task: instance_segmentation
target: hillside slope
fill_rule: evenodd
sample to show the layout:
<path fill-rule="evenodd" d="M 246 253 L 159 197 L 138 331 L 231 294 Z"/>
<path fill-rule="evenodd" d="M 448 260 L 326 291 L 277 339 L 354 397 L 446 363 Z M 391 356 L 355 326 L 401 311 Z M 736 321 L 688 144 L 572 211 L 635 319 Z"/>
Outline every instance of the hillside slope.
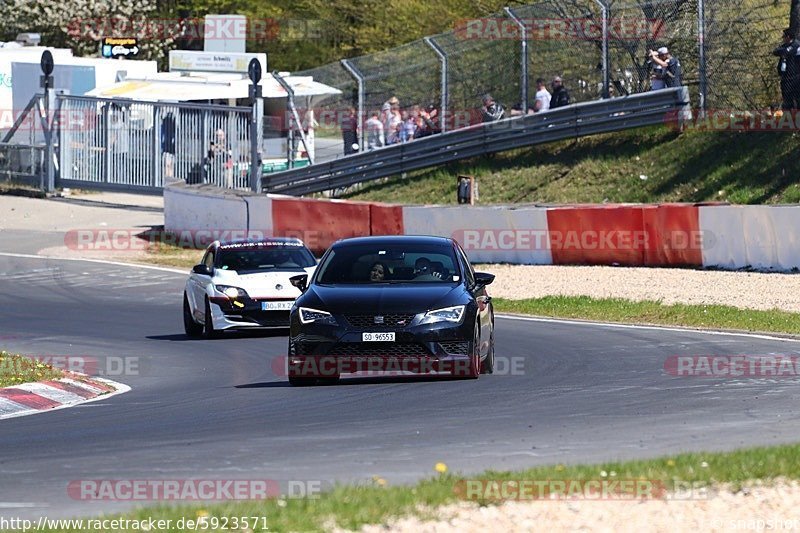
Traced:
<path fill-rule="evenodd" d="M 411 173 L 404 179 L 397 177 L 363 185 L 360 191 L 347 194 L 345 198 L 400 203 L 456 203 L 455 177 L 460 174 L 477 176 L 479 184 L 479 203 L 671 202 L 726 201 L 733 203 L 800 203 L 800 138 L 797 133 L 688 131 L 679 133 L 666 127 L 653 127 L 618 133 L 601 135 L 501 153 L 485 158 L 477 158 L 435 169 Z"/>

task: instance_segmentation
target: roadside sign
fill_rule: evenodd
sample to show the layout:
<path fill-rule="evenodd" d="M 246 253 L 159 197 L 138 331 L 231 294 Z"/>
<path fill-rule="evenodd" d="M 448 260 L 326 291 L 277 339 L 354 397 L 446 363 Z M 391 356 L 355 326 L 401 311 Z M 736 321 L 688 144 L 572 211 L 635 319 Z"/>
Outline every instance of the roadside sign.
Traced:
<path fill-rule="evenodd" d="M 103 58 L 136 57 L 140 51 L 137 38 L 106 37 L 102 39 L 101 50 L 101 54 Z"/>
<path fill-rule="evenodd" d="M 52 74 L 54 67 L 54 61 L 53 56 L 50 50 L 45 50 L 42 54 L 40 64 L 42 72 L 45 76 L 49 76 Z"/>
<path fill-rule="evenodd" d="M 262 77 L 262 70 L 261 63 L 255 58 L 250 60 L 248 68 L 248 74 L 249 78 L 253 84 L 258 84 Z"/>

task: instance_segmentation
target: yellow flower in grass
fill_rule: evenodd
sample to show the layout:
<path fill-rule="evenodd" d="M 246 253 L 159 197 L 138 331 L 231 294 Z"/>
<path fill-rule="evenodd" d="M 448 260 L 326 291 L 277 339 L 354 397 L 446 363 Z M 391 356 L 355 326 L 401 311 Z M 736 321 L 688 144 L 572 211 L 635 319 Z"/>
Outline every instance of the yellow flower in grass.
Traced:
<path fill-rule="evenodd" d="M 209 516 L 209 514 L 206 510 L 200 509 L 202 510 L 198 510 L 196 514 L 198 518 L 201 518 Z"/>
<path fill-rule="evenodd" d="M 441 474 L 443 474 L 447 472 L 447 466 L 445 463 L 441 462 L 437 462 L 435 466 L 435 471 Z"/>

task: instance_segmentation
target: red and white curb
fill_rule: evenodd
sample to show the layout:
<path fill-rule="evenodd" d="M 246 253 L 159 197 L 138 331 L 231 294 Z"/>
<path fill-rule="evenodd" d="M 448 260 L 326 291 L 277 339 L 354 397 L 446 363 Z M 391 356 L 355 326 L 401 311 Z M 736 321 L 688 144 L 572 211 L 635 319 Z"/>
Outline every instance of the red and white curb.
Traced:
<path fill-rule="evenodd" d="M 25 383 L 0 389 L 0 420 L 10 418 L 40 413 L 104 399 L 127 392 L 131 389 L 127 385 L 100 378 L 75 375 L 71 377 L 65 377 L 55 380 Z"/>

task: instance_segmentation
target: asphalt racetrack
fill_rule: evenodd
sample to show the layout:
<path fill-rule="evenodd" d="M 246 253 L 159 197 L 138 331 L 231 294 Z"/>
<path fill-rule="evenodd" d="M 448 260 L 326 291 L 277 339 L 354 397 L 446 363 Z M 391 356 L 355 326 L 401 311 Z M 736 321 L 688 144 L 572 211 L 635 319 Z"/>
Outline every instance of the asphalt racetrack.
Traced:
<path fill-rule="evenodd" d="M 69 482 L 85 479 L 255 479 L 321 481 L 324 487 L 335 481 L 363 482 L 378 474 L 392 484 L 408 483 L 433 474 L 435 462 L 443 461 L 453 471 L 468 473 L 491 469 L 515 469 L 534 465 L 648 457 L 690 450 L 724 450 L 743 446 L 795 442 L 800 432 L 796 378 L 719 378 L 675 377 L 664 371 L 665 360 L 671 355 L 800 354 L 800 342 L 769 337 L 507 318 L 497 318 L 496 347 L 501 372 L 475 381 L 420 378 L 349 378 L 334 386 L 291 388 L 272 362 L 286 354 L 285 331 L 232 336 L 218 340 L 188 340 L 182 333 L 181 294 L 186 275 L 131 266 L 0 255 L 0 343 L 4 349 L 29 354 L 70 355 L 135 362 L 135 368 L 111 378 L 133 387 L 127 394 L 68 409 L 0 421 L 0 512 L 7 516 L 52 518 L 109 513 L 149 502 L 85 501 L 68 495 Z"/>

